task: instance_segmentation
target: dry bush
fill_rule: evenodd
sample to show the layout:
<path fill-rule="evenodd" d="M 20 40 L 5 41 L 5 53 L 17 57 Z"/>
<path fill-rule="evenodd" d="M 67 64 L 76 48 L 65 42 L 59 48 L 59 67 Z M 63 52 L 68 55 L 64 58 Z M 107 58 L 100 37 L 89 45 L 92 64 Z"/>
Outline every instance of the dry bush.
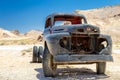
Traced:
<path fill-rule="evenodd" d="M 30 49 L 25 49 L 21 51 L 22 55 L 23 56 L 27 54 L 25 53 L 32 53 L 32 48 L 28 48 Z"/>
<path fill-rule="evenodd" d="M 39 42 L 33 39 L 23 39 L 21 40 L 0 40 L 0 45 L 20 45 L 33 44 L 37 43 Z"/>

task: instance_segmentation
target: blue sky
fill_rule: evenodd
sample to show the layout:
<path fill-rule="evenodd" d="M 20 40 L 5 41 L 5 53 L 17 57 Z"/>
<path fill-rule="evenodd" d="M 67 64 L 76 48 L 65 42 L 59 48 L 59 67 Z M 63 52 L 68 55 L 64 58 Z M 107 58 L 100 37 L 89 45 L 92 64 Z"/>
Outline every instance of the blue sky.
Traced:
<path fill-rule="evenodd" d="M 120 4 L 120 0 L 0 0 L 0 28 L 1 28 L 9 30 L 18 30 L 23 33 L 24 33 L 30 30 L 35 29 L 42 30 L 44 29 L 44 25 L 46 16 L 52 13 L 57 12 L 71 12 L 71 13 L 75 10 L 79 9 L 81 10 L 85 10 L 89 9 L 98 8 L 106 6 L 110 6 Z"/>

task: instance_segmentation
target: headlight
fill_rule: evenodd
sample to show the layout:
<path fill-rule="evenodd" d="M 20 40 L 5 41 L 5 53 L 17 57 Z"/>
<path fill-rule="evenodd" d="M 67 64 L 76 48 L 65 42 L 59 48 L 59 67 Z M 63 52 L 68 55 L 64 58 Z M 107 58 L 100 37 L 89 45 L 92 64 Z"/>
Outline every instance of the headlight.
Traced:
<path fill-rule="evenodd" d="M 94 29 L 94 32 L 98 32 L 97 29 Z"/>
<path fill-rule="evenodd" d="M 90 32 L 91 30 L 90 26 L 89 28 L 88 26 L 86 29 L 87 32 Z"/>

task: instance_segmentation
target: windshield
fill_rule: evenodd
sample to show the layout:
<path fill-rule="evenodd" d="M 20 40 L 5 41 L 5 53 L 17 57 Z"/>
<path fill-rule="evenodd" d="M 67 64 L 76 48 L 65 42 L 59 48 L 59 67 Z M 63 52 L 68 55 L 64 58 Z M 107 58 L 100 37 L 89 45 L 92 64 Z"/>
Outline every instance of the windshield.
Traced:
<path fill-rule="evenodd" d="M 54 26 L 68 25 L 79 24 L 83 24 L 84 22 L 83 18 L 79 16 L 55 16 L 54 19 Z"/>

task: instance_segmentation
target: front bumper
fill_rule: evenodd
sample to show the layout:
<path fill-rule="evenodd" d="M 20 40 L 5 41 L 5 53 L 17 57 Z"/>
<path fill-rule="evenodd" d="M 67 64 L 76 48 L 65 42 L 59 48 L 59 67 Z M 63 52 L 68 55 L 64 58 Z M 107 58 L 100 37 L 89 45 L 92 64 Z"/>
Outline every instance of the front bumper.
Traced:
<path fill-rule="evenodd" d="M 113 57 L 110 55 L 79 55 L 81 54 L 70 55 L 64 54 L 66 55 L 58 55 L 54 56 L 54 63 L 59 64 L 66 63 L 67 64 L 72 63 L 70 64 L 74 63 L 72 64 L 77 63 L 95 63 L 100 62 L 113 61 Z"/>

